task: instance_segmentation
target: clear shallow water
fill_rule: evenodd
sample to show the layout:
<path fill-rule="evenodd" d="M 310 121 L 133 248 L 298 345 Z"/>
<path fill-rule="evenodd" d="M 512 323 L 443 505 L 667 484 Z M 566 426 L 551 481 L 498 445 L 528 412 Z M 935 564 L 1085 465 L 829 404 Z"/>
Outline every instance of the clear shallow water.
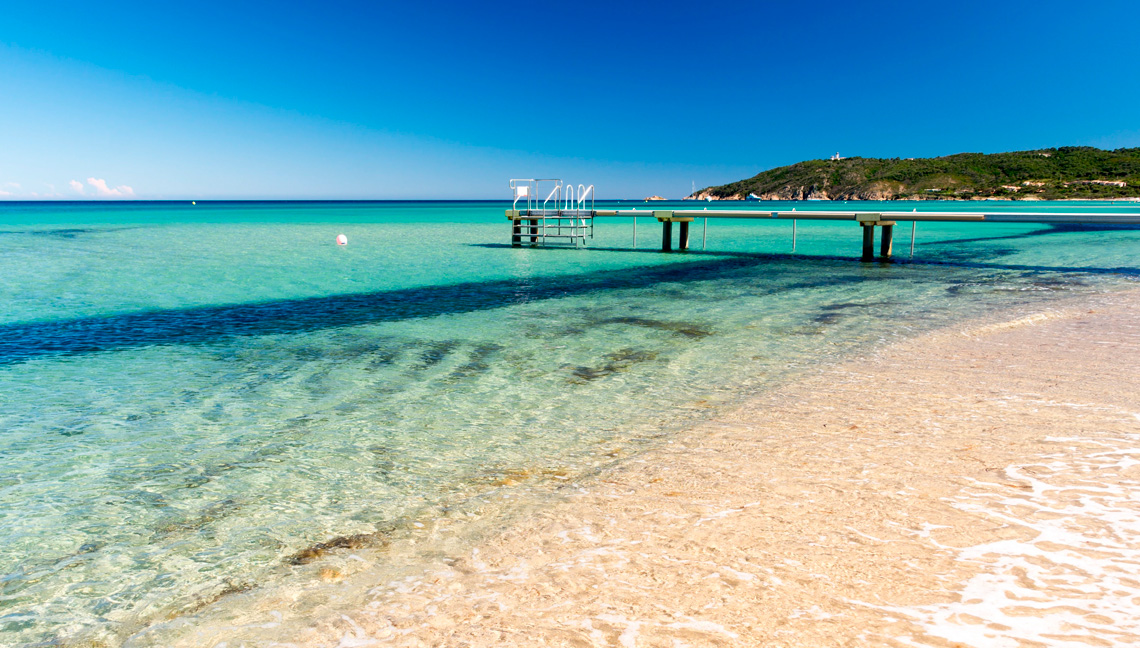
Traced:
<path fill-rule="evenodd" d="M 1133 287 L 1140 263 L 1140 230 L 1090 230 L 1019 224 L 919 224 L 914 263 L 859 264 L 860 228 L 850 223 L 800 223 L 796 256 L 790 256 L 790 222 L 711 221 L 705 254 L 698 223 L 689 255 L 653 253 L 660 231 L 649 217 L 641 221 L 634 251 L 628 221 L 599 220 L 590 250 L 509 248 L 509 226 L 498 203 L 311 203 L 307 204 L 167 204 L 0 205 L 0 645 L 89 640 L 113 645 L 233 599 L 223 595 L 308 576 L 321 558 L 304 552 L 333 538 L 411 533 L 427 518 L 457 509 L 470 516 L 493 515 L 477 503 L 520 484 L 537 494 L 622 458 L 715 409 L 847 354 L 1000 307 L 1031 307 L 1057 295 Z M 960 209 L 961 205 L 889 204 L 878 208 Z M 899 228 L 895 250 L 907 258 L 910 228 Z M 350 237 L 347 248 L 333 244 L 339 232 Z"/>

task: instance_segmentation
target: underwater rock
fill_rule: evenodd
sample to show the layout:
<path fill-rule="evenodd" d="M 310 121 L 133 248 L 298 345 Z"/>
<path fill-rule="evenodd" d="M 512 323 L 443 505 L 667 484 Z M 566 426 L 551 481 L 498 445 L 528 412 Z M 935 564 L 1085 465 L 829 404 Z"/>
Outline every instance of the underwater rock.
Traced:
<path fill-rule="evenodd" d="M 459 344 L 454 341 L 447 341 L 429 344 L 426 349 L 421 351 L 419 369 L 427 369 L 439 364 L 450 354 L 451 354 Z"/>
<path fill-rule="evenodd" d="M 818 324 L 833 324 L 845 317 L 845 315 L 841 313 L 832 312 L 830 313 L 822 313 L 813 317 L 812 321 Z"/>
<path fill-rule="evenodd" d="M 478 375 L 491 370 L 492 366 L 489 360 L 496 354 L 502 350 L 503 346 L 492 344 L 483 344 L 475 347 L 471 353 L 468 362 L 459 367 L 452 372 L 451 378 L 456 379 L 466 378 Z"/>
<path fill-rule="evenodd" d="M 672 332 L 689 338 L 702 338 L 711 335 L 710 331 L 696 324 L 681 322 L 674 322 L 636 317 L 616 317 L 599 320 L 595 323 L 599 325 L 610 324 L 624 324 Z"/>
<path fill-rule="evenodd" d="M 859 308 L 883 307 L 892 305 L 893 302 L 881 301 L 879 302 L 862 303 L 860 302 L 845 302 L 825 305 L 819 308 L 825 311 L 848 310 L 846 309 Z"/>
<path fill-rule="evenodd" d="M 302 565 L 310 563 L 318 559 L 330 551 L 336 549 L 353 549 L 378 545 L 383 546 L 388 543 L 380 539 L 380 533 L 370 533 L 368 534 L 356 534 L 337 537 L 322 543 L 317 543 L 288 557 L 285 562 L 295 565 Z"/>
<path fill-rule="evenodd" d="M 227 582 L 221 590 L 208 596 L 201 597 L 184 607 L 174 610 L 167 614 L 167 619 L 172 620 L 182 616 L 196 613 L 215 603 L 225 597 L 236 594 L 245 593 L 253 590 L 257 587 L 250 583 L 237 583 Z"/>
<path fill-rule="evenodd" d="M 575 367 L 571 370 L 574 376 L 571 382 L 579 383 L 596 379 L 627 370 L 636 363 L 654 360 L 659 355 L 655 352 L 626 348 L 608 354 L 604 357 L 610 361 L 599 367 Z"/>

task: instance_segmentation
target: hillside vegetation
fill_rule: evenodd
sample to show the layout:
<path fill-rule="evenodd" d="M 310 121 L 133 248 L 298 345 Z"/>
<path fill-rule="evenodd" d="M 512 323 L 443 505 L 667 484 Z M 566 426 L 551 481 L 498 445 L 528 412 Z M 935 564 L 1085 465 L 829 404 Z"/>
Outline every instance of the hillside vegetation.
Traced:
<path fill-rule="evenodd" d="M 880 200 L 903 199 L 913 200 L 954 199 L 960 200 L 994 198 L 1041 200 L 1076 199 L 1107 199 L 1140 196 L 1140 147 L 1108 151 L 1090 147 L 1063 147 L 1028 151 L 990 154 L 966 153 L 934 158 L 883 159 L 854 157 L 835 160 L 811 160 L 762 172 L 751 178 L 699 191 L 689 198 L 743 199 L 752 193 L 765 200 Z"/>

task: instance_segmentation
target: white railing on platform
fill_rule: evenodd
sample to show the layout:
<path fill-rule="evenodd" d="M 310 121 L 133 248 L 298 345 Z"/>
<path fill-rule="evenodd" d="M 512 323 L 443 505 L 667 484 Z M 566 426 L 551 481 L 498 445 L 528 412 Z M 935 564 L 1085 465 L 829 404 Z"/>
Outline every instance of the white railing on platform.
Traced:
<path fill-rule="evenodd" d="M 594 211 L 594 185 L 590 185 L 586 187 L 580 184 L 578 186 L 578 209 L 581 210 L 585 208 L 585 201 L 587 196 L 589 196 L 590 202 L 590 212 Z"/>
<path fill-rule="evenodd" d="M 512 190 L 514 198 L 512 205 L 512 209 L 518 209 L 518 203 L 520 199 L 526 199 L 525 204 L 528 210 L 532 208 L 531 206 L 533 199 L 536 181 L 532 179 L 511 179 L 509 185 Z"/>
<path fill-rule="evenodd" d="M 563 187 L 561 180 L 557 180 L 555 186 L 553 187 L 543 203 L 543 211 L 545 212 L 547 208 L 547 204 L 553 199 L 557 209 L 560 200 L 562 187 Z"/>
<path fill-rule="evenodd" d="M 593 237 L 593 224 L 594 186 L 566 184 L 560 179 L 511 179 L 509 185 L 513 192 L 512 209 L 520 220 L 514 223 L 513 243 L 520 243 L 528 237 L 531 243 L 544 244 L 549 240 L 574 243 L 575 247 Z M 553 183 L 539 210 L 540 190 L 545 190 L 541 183 Z M 525 199 L 525 209 L 520 208 L 520 203 Z M 529 221 L 527 225 L 521 225 L 521 220 Z M 585 207 L 589 197 L 589 210 Z"/>
<path fill-rule="evenodd" d="M 530 179 L 511 179 L 508 184 L 513 193 L 513 198 L 512 209 L 519 209 L 518 205 L 519 201 L 525 199 L 525 210 L 529 211 L 538 209 L 538 200 L 541 183 L 551 182 L 555 183 L 555 188 L 552 192 L 552 196 L 562 185 L 562 180 L 553 178 L 539 179 L 532 178 Z"/>

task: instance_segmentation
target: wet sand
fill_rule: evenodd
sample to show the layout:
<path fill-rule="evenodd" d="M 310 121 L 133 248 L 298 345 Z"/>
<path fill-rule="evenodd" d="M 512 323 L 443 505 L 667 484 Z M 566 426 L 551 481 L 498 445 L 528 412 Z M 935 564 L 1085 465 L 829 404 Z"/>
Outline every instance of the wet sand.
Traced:
<path fill-rule="evenodd" d="M 1053 310 L 1021 313 L 939 331 L 830 368 L 715 419 L 594 479 L 566 486 L 565 497 L 471 551 L 419 577 L 374 586 L 359 609 L 317 620 L 292 638 L 296 645 L 329 646 L 1140 646 L 1140 406 L 1140 291 L 1058 302 Z"/>

